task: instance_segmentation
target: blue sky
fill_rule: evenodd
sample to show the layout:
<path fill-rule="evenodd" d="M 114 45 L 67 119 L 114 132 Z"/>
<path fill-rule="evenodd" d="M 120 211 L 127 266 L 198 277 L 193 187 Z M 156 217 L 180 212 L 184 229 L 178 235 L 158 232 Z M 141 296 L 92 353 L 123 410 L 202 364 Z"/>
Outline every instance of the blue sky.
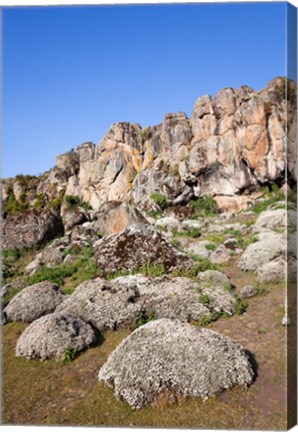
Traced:
<path fill-rule="evenodd" d="M 286 3 L 206 4 L 73 7 L 3 8 L 3 91 L 2 178 L 22 174 L 39 174 L 55 165 L 55 156 L 77 146 L 84 141 L 99 142 L 112 123 L 119 121 L 129 121 L 146 126 L 160 123 L 165 113 L 183 111 L 190 115 L 195 99 L 205 94 L 213 95 L 224 86 L 238 87 L 244 83 L 258 90 L 264 87 L 274 76 L 285 75 L 285 49 Z"/>

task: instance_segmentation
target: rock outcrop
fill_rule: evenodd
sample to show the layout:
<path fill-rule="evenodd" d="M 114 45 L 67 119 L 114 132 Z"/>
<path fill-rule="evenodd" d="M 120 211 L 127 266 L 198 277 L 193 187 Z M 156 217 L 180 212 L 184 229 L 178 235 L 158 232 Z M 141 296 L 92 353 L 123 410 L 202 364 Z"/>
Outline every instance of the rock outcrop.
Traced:
<path fill-rule="evenodd" d="M 34 210 L 27 210 L 26 212 L 7 217 L 3 221 L 3 236 L 2 245 L 4 249 L 29 248 L 44 244 L 55 237 L 63 235 L 64 229 L 61 217 L 49 209 L 41 210 L 32 209 Z"/>
<path fill-rule="evenodd" d="M 206 195 L 213 195 L 221 208 L 228 211 L 248 207 L 255 201 L 262 186 L 275 183 L 282 185 L 286 178 L 292 185 L 296 180 L 296 86 L 293 82 L 284 78 L 276 78 L 269 82 L 268 86 L 259 93 L 246 85 L 237 89 L 227 88 L 220 90 L 213 99 L 208 95 L 202 96 L 195 102 L 192 114 L 189 119 L 185 113 L 167 114 L 161 124 L 143 129 L 139 124 L 115 123 L 97 145 L 87 142 L 78 146 L 76 150 L 57 157 L 57 165 L 34 182 L 35 195 L 45 194 L 49 202 L 62 194 L 79 196 L 96 210 L 108 201 L 118 201 L 134 203 L 138 208 L 153 209 L 157 207 L 150 196 L 156 192 L 162 193 L 171 205 L 183 205 L 193 198 Z M 24 190 L 20 182 L 12 185 L 15 197 L 21 197 Z M 4 183 L 3 200 L 8 199 L 8 188 L 12 186 L 8 180 Z M 30 202 L 34 202 L 34 192 L 30 191 Z M 288 159 L 288 167 L 284 166 Z"/>
<path fill-rule="evenodd" d="M 226 389 L 236 386 L 248 386 L 252 382 L 254 374 L 246 353 L 240 345 L 229 338 L 207 329 L 198 329 L 188 324 L 166 319 L 162 319 L 147 324 L 136 330 L 121 343 L 111 355 L 99 372 L 99 379 L 114 389 L 117 400 L 126 400 L 132 408 L 140 408 L 153 402 L 160 394 L 174 393 L 175 395 L 201 397 L 205 399 Z"/>

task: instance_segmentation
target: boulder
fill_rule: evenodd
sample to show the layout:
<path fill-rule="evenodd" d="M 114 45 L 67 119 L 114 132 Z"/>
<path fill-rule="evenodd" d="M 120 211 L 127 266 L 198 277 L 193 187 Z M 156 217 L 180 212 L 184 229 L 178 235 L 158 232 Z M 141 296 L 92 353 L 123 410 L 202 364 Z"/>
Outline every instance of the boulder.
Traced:
<path fill-rule="evenodd" d="M 220 264 L 226 262 L 229 258 L 229 252 L 225 246 L 224 245 L 220 245 L 215 251 L 211 253 L 210 257 L 210 261 L 214 264 Z"/>
<path fill-rule="evenodd" d="M 118 234 L 107 236 L 95 243 L 96 251 L 94 257 L 96 264 L 101 270 L 103 275 L 113 274 L 123 270 L 129 271 L 140 268 L 143 265 L 162 265 L 164 269 L 170 272 L 178 269 L 189 268 L 193 265 L 193 261 L 185 254 L 181 252 L 171 244 L 167 240 L 163 234 L 150 226 L 144 225 L 133 225 Z"/>
<path fill-rule="evenodd" d="M 279 257 L 274 260 L 264 264 L 260 267 L 257 271 L 258 278 L 261 283 L 277 283 L 283 281 L 285 281 L 286 273 L 286 268 L 285 261 L 283 257 Z"/>
<path fill-rule="evenodd" d="M 243 299 L 251 298 L 257 294 L 257 292 L 256 288 L 250 285 L 247 285 L 242 288 L 241 287 L 240 293 L 240 297 Z"/>
<path fill-rule="evenodd" d="M 258 235 L 259 240 L 257 242 L 250 244 L 242 255 L 240 259 L 237 264 L 240 269 L 247 271 L 252 271 L 257 272 L 263 265 L 268 263 L 276 258 L 280 257 L 286 247 L 286 241 L 283 235 L 276 233 L 273 231 L 269 231 Z"/>
<path fill-rule="evenodd" d="M 115 394 L 118 400 L 124 400 L 133 408 L 140 408 L 153 402 L 161 394 L 171 392 L 177 395 L 207 398 L 234 386 L 247 386 L 252 383 L 254 374 L 247 355 L 244 349 L 230 338 L 207 329 L 199 329 L 175 320 L 161 319 L 149 323 L 136 330 L 122 342 L 110 356 L 99 372 L 99 380 L 114 388 Z"/>
<path fill-rule="evenodd" d="M 6 322 L 21 321 L 21 322 L 30 323 L 42 316 L 52 313 L 63 301 L 64 297 L 60 291 L 59 287 L 55 284 L 46 281 L 32 285 L 25 288 L 15 295 L 6 307 L 3 312 Z"/>
<path fill-rule="evenodd" d="M 136 300 L 139 294 L 135 286 L 121 286 L 97 277 L 96 279 L 85 282 L 78 286 L 72 294 L 68 296 L 62 304 L 57 308 L 57 312 L 65 314 L 70 314 L 74 316 L 79 317 L 92 324 L 92 326 L 100 331 L 110 330 L 114 330 L 121 325 L 126 324 L 132 325 L 136 320 L 139 312 L 141 308 L 140 304 L 136 304 Z"/>
<path fill-rule="evenodd" d="M 32 323 L 21 335 L 17 342 L 16 349 L 16 357 L 24 357 L 28 359 L 40 358 L 42 360 L 53 358 L 62 359 L 68 355 L 72 356 L 96 342 L 97 338 L 95 333 L 91 326 L 80 318 L 64 314 L 58 314 L 54 313 L 40 318 Z"/>
<path fill-rule="evenodd" d="M 3 249 L 30 248 L 44 244 L 55 237 L 63 235 L 64 228 L 61 218 L 56 213 L 49 209 L 39 210 L 33 209 L 7 217 L 3 221 Z"/>
<path fill-rule="evenodd" d="M 268 210 L 261 213 L 257 219 L 253 228 L 253 232 L 259 232 L 265 229 L 276 230 L 281 230 L 286 228 L 287 223 L 289 227 L 295 228 L 296 222 L 296 213 L 292 210 L 287 211 L 284 209 L 277 209 L 275 210 Z"/>

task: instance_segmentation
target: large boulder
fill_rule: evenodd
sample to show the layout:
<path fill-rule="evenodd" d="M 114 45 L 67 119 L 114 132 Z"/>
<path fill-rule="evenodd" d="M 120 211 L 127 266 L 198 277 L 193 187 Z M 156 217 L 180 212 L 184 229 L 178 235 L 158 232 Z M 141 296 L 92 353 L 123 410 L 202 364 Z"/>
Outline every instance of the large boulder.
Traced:
<path fill-rule="evenodd" d="M 73 293 L 67 297 L 65 301 L 56 310 L 62 313 L 80 317 L 91 324 L 100 331 L 110 330 L 114 330 L 121 325 L 126 324 L 131 324 L 135 322 L 141 307 L 140 304 L 136 304 L 136 300 L 139 294 L 135 286 L 122 286 L 113 284 L 110 282 L 99 278 L 85 282 L 77 287 Z"/>
<path fill-rule="evenodd" d="M 199 329 L 175 320 L 161 319 L 147 324 L 136 330 L 122 342 L 111 355 L 99 372 L 99 379 L 114 389 L 117 400 L 126 400 L 132 408 L 140 408 L 153 402 L 161 393 L 173 392 L 178 395 L 200 397 L 205 399 L 226 389 L 236 386 L 248 386 L 252 382 L 254 374 L 247 355 L 241 346 L 228 337 L 206 329 Z"/>
<path fill-rule="evenodd" d="M 3 313 L 6 322 L 19 321 L 27 323 L 30 323 L 35 320 L 44 315 L 52 313 L 63 301 L 64 297 L 59 288 L 58 285 L 46 281 L 26 287 L 13 297 L 4 310 Z"/>
<path fill-rule="evenodd" d="M 47 209 L 41 210 L 33 209 L 8 217 L 3 220 L 3 244 L 2 242 L 3 249 L 30 248 L 44 244 L 55 237 L 63 235 L 64 229 L 61 217 L 51 210 Z"/>
<path fill-rule="evenodd" d="M 133 225 L 118 234 L 108 236 L 100 240 L 95 244 L 96 250 L 94 257 L 96 264 L 101 270 L 103 275 L 116 273 L 123 270 L 130 271 L 134 269 L 138 269 L 141 265 L 163 265 L 165 270 L 170 271 L 185 268 L 189 268 L 193 265 L 193 261 L 185 254 L 181 252 L 167 241 L 163 234 L 154 229 L 153 227 L 145 225 Z"/>
<path fill-rule="evenodd" d="M 63 359 L 64 356 L 67 360 L 67 355 L 73 356 L 80 351 L 96 342 L 97 337 L 92 327 L 80 318 L 65 314 L 58 314 L 54 313 L 40 318 L 27 327 L 18 340 L 16 347 L 16 356 L 30 359 L 39 358 L 43 360 L 51 358 Z"/>

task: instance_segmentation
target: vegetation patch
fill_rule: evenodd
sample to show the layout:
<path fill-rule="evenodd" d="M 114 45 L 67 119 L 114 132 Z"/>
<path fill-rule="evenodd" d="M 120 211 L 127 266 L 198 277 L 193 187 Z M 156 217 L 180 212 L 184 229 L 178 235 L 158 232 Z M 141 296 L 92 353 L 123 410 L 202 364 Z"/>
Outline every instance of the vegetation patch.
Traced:
<path fill-rule="evenodd" d="M 209 216 L 215 215 L 219 213 L 219 209 L 217 203 L 212 196 L 205 196 L 199 198 L 195 200 L 191 200 L 188 205 L 194 212 L 195 217 L 199 217 L 208 215 Z"/>
<path fill-rule="evenodd" d="M 161 208 L 159 209 L 165 210 L 168 206 L 168 204 L 166 196 L 158 192 L 151 194 L 150 197 L 155 203 L 156 204 Z"/>
<path fill-rule="evenodd" d="M 69 207 L 73 209 L 76 208 L 82 208 L 86 210 L 92 210 L 92 209 L 91 205 L 82 200 L 79 196 L 70 195 L 66 195 L 65 197 L 65 201 L 69 206 Z"/>

